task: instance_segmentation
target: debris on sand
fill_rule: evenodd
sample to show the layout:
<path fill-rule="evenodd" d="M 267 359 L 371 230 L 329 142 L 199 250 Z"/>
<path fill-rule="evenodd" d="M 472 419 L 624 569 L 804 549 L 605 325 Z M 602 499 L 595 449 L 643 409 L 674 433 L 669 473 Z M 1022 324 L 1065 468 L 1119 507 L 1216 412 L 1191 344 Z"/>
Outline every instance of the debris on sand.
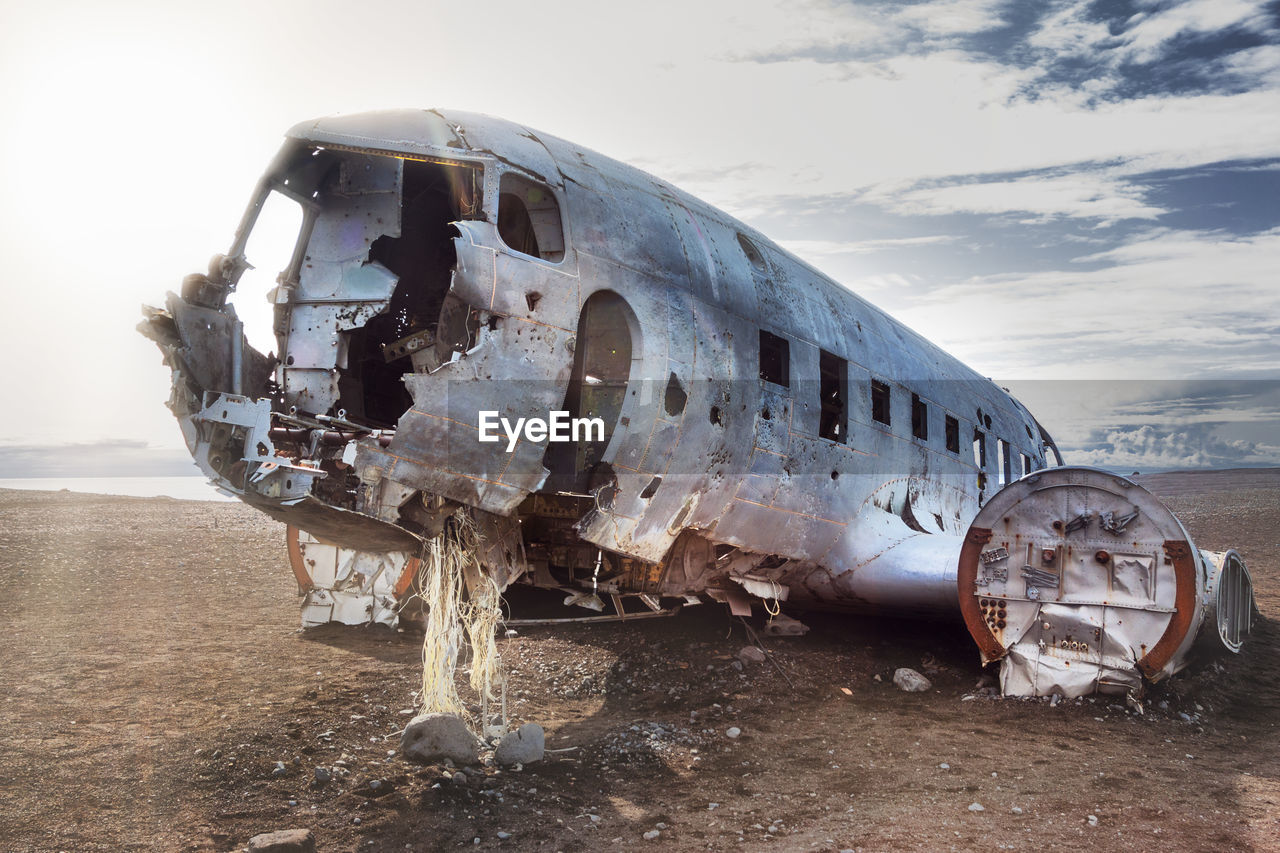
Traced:
<path fill-rule="evenodd" d="M 906 692 L 922 692 L 930 690 L 933 684 L 924 676 L 911 668 L 899 668 L 894 672 L 893 682 L 900 689 Z"/>
<path fill-rule="evenodd" d="M 423 763 L 432 763 L 448 758 L 459 765 L 474 764 L 478 761 L 478 742 L 461 718 L 453 714 L 429 713 L 414 718 L 404 730 L 401 740 L 401 752 L 408 759 Z"/>
<path fill-rule="evenodd" d="M 252 853 L 313 853 L 316 849 L 314 835 L 310 829 L 289 829 L 260 834 L 250 839 L 247 849 Z"/>
<path fill-rule="evenodd" d="M 534 723 L 526 723 L 517 730 L 509 733 L 502 737 L 495 750 L 494 757 L 498 764 L 506 766 L 536 762 L 543 759 L 545 747 L 545 736 L 542 727 Z"/>
<path fill-rule="evenodd" d="M 744 664 L 751 663 L 761 663 L 766 661 L 767 657 L 764 651 L 758 647 L 753 645 L 741 647 L 736 657 Z"/>

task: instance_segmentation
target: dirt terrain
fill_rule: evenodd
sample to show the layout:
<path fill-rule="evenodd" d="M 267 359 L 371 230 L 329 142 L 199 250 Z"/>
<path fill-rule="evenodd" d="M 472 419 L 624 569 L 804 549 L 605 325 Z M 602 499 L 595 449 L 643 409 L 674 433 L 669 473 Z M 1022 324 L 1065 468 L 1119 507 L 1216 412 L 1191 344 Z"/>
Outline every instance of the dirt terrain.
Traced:
<path fill-rule="evenodd" d="M 548 760 L 518 769 L 421 767 L 394 754 L 418 681 L 419 636 L 380 629 L 328 627 L 300 632 L 295 584 L 287 566 L 282 527 L 242 505 L 0 490 L 0 660 L 8 683 L 0 704 L 0 848 L 7 850 L 236 850 L 257 833 L 293 827 L 313 829 L 320 850 L 431 850 L 458 847 L 564 850 L 612 849 L 961 850 L 1280 850 L 1280 470 L 1146 476 L 1204 548 L 1238 547 L 1253 575 L 1263 616 L 1244 654 L 1208 660 L 1149 692 L 1142 716 L 1111 698 L 1058 703 L 994 698 L 963 628 L 867 618 L 802 615 L 813 630 L 804 638 L 764 640 L 777 664 L 737 662 L 747 629 L 717 606 L 690 607 L 674 618 L 610 625 L 527 628 L 499 642 L 508 668 L 511 716 L 548 729 Z M 933 691 L 907 695 L 891 685 L 893 671 L 911 665 L 933 679 Z M 517 616 L 538 611 L 539 603 L 518 599 Z M 327 785 L 314 782 L 317 766 L 333 774 Z"/>

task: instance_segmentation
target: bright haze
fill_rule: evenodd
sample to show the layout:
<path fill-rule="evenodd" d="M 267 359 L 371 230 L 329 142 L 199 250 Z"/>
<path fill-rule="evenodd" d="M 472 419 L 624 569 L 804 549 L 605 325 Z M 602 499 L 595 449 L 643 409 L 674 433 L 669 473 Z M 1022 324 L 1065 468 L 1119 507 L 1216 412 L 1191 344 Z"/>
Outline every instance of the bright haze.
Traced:
<path fill-rule="evenodd" d="M 1233 0 L 1032 3 L 943 0 L 936 2 L 485 2 L 55 3 L 7 4 L 0 18 L 0 89 L 5 333 L 1 338 L 0 476 L 194 473 L 164 402 L 170 380 L 155 346 L 134 331 L 141 303 L 162 304 L 165 293 L 227 246 L 253 186 L 291 124 L 316 116 L 394 107 L 447 107 L 506 117 L 647 169 L 744 220 L 1019 395 L 1059 441 L 1068 462 L 1141 470 L 1280 464 L 1280 4 Z M 269 311 L 254 299 L 240 313 Z"/>

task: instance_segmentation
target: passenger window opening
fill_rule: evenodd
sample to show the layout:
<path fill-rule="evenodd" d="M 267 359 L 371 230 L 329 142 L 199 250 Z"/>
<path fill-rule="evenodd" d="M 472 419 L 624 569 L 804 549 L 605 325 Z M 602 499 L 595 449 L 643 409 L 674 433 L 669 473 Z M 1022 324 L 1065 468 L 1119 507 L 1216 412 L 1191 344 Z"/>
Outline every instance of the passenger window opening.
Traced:
<path fill-rule="evenodd" d="M 1032 465 L 1030 457 L 1025 454 L 1021 454 L 1022 472 L 1023 476 L 1030 474 L 1032 471 Z"/>
<path fill-rule="evenodd" d="M 886 383 L 871 379 L 871 415 L 873 420 L 884 425 L 890 425 L 890 388 Z"/>
<path fill-rule="evenodd" d="M 759 352 L 760 360 L 759 375 L 762 380 L 785 387 L 789 387 L 789 342 L 785 339 L 761 329 L 759 333 L 760 348 Z"/>
<path fill-rule="evenodd" d="M 847 424 L 847 403 L 846 398 L 847 376 L 847 360 L 821 349 L 819 363 L 820 380 L 819 385 L 820 407 L 819 437 L 846 444 Z"/>
<path fill-rule="evenodd" d="M 913 393 L 911 398 L 912 408 L 912 432 L 914 437 L 923 440 L 928 440 L 928 409 L 927 405 L 918 395 Z"/>
<path fill-rule="evenodd" d="M 985 434 L 979 429 L 975 429 L 973 435 L 974 461 L 978 468 L 985 470 L 987 466 L 987 455 L 985 438 Z"/>
<path fill-rule="evenodd" d="M 945 420 L 945 443 L 947 451 L 957 454 L 960 452 L 960 432 L 958 419 L 950 415 L 946 415 Z"/>
<path fill-rule="evenodd" d="M 501 177 L 497 224 L 499 235 L 505 244 L 515 251 L 553 263 L 559 263 L 564 258 L 565 244 L 559 206 L 553 193 L 549 188 L 512 173 L 506 173 Z"/>
<path fill-rule="evenodd" d="M 999 448 L 1000 452 L 998 461 L 999 467 L 999 484 L 1003 486 L 1012 481 L 1011 449 L 1010 445 L 1005 439 L 999 439 Z"/>

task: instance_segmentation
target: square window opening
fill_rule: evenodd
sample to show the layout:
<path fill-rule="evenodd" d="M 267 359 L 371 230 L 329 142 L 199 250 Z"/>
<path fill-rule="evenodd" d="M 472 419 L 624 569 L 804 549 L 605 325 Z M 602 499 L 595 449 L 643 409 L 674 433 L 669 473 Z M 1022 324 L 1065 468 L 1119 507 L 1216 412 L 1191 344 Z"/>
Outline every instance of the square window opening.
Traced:
<path fill-rule="evenodd" d="M 957 454 L 960 452 L 960 432 L 958 419 L 948 414 L 945 418 L 945 437 L 946 449 L 950 452 Z"/>
<path fill-rule="evenodd" d="M 928 410 L 927 403 L 921 399 L 918 395 L 913 393 L 911 398 L 912 404 L 912 432 L 914 437 L 923 440 L 927 440 L 928 436 Z"/>
<path fill-rule="evenodd" d="M 846 360 L 824 350 L 820 350 L 819 366 L 820 370 L 819 394 L 820 398 L 820 413 L 819 434 L 822 438 L 846 444 L 847 426 L 847 364 Z"/>
<path fill-rule="evenodd" d="M 874 421 L 886 425 L 890 425 L 890 389 L 888 384 L 875 380 L 871 380 L 871 416 Z"/>
<path fill-rule="evenodd" d="M 784 387 L 789 387 L 789 342 L 785 339 L 764 330 L 760 330 L 760 365 L 759 374 L 761 379 Z"/>

